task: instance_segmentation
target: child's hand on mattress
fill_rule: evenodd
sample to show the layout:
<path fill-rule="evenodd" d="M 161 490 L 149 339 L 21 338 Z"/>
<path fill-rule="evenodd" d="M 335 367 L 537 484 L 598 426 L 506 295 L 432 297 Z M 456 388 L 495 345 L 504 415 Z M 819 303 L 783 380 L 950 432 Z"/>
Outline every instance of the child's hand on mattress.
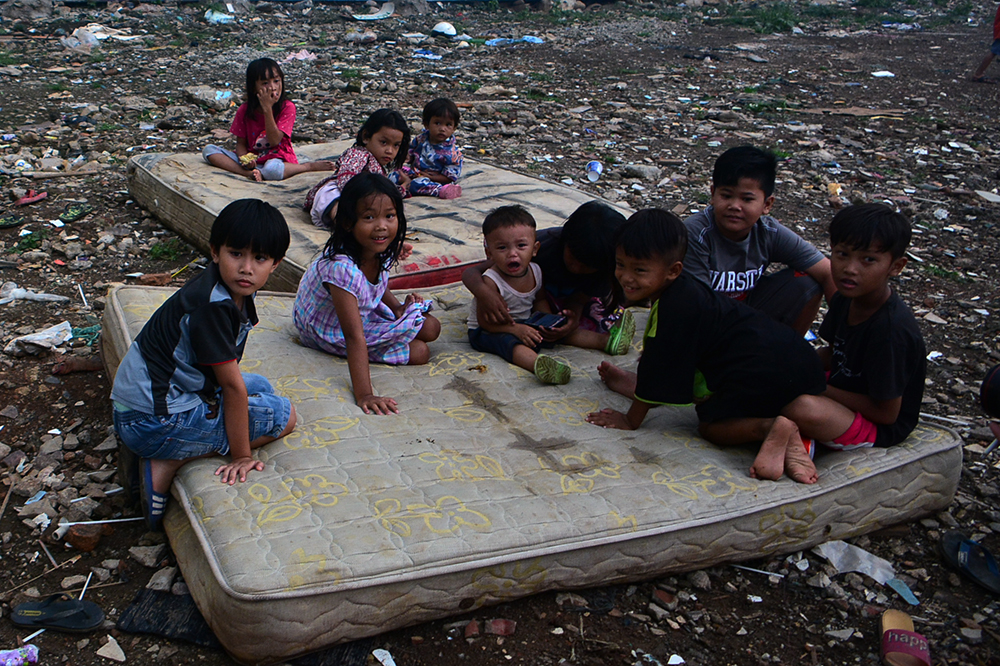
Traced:
<path fill-rule="evenodd" d="M 385 396 L 377 396 L 372 394 L 357 399 L 357 403 L 367 415 L 373 413 L 380 415 L 398 414 L 397 402 L 393 399 Z"/>
<path fill-rule="evenodd" d="M 255 460 L 251 457 L 237 458 L 226 464 L 222 465 L 216 470 L 215 475 L 220 476 L 220 480 L 224 483 L 232 485 L 238 481 L 245 482 L 248 474 L 251 470 L 262 471 L 264 468 L 264 462 Z"/>
<path fill-rule="evenodd" d="M 586 419 L 589 423 L 606 428 L 610 428 L 626 430 L 634 430 L 624 413 L 610 409 L 604 409 L 597 412 L 589 413 Z"/>

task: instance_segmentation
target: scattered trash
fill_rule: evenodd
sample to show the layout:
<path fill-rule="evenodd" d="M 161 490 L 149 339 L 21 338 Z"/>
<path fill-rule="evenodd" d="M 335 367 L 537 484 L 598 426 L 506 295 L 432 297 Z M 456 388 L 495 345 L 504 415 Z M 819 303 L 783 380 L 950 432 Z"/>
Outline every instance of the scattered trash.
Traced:
<path fill-rule="evenodd" d="M 431 60 L 441 60 L 443 56 L 436 54 L 429 50 L 425 49 L 419 49 L 413 52 L 413 58 L 421 58 Z"/>
<path fill-rule="evenodd" d="M 377 35 L 373 30 L 367 29 L 361 30 L 355 27 L 350 27 L 344 35 L 344 39 L 347 43 L 364 44 L 368 44 L 377 41 Z"/>
<path fill-rule="evenodd" d="M 376 12 L 369 14 L 356 14 L 352 15 L 354 19 L 361 21 L 372 21 L 387 18 L 393 14 L 395 10 L 394 2 L 387 2 Z"/>
<path fill-rule="evenodd" d="M 432 33 L 453 37 L 457 35 L 457 30 L 451 23 L 445 22 L 440 22 L 432 28 Z"/>
<path fill-rule="evenodd" d="M 122 649 L 114 637 L 110 635 L 107 636 L 107 641 L 101 648 L 97 650 L 96 654 L 110 660 L 118 662 L 126 662 L 126 657 Z"/>
<path fill-rule="evenodd" d="M 17 649 L 5 650 L 0 650 L 0 666 L 23 666 L 23 664 L 32 664 L 37 663 L 39 652 L 37 647 L 33 644 L 29 644 Z"/>
<path fill-rule="evenodd" d="M 312 61 L 317 60 L 317 56 L 306 49 L 303 49 L 297 52 L 291 53 L 281 62 L 285 63 L 295 61 Z"/>
<path fill-rule="evenodd" d="M 64 296 L 44 293 L 38 293 L 31 290 L 18 287 L 16 283 L 10 282 L 5 282 L 0 287 L 0 306 L 16 300 L 28 300 L 46 302 L 68 302 L 70 299 Z"/>
<path fill-rule="evenodd" d="M 811 550 L 828 561 L 836 569 L 837 573 L 855 572 L 867 575 L 883 585 L 895 577 L 895 572 L 891 563 L 847 542 L 836 540 L 818 545 Z"/>
<path fill-rule="evenodd" d="M 585 168 L 588 180 L 592 183 L 597 182 L 600 178 L 603 171 L 603 166 L 601 162 L 596 160 L 592 160 L 587 163 Z"/>
<path fill-rule="evenodd" d="M 38 332 L 14 338 L 4 348 L 4 353 L 11 356 L 20 357 L 31 355 L 36 356 L 44 352 L 49 351 L 69 340 L 72 336 L 71 328 L 68 320 Z M 0 299 L 0 304 L 4 303 L 5 299 Z M 30 299 L 34 300 L 47 300 L 45 299 Z M 50 296 L 45 294 L 41 295 Z"/>
<path fill-rule="evenodd" d="M 207 9 L 204 15 L 206 21 L 211 24 L 228 24 L 236 21 L 236 17 L 230 14 L 218 12 L 212 9 Z"/>
<path fill-rule="evenodd" d="M 14 205 L 21 206 L 28 205 L 43 200 L 48 196 L 48 192 L 41 192 L 39 193 L 32 189 L 31 189 L 22 197 L 17 200 Z"/>
<path fill-rule="evenodd" d="M 372 656 L 383 666 L 397 666 L 391 654 L 386 649 L 376 649 L 372 651 Z"/>
<path fill-rule="evenodd" d="M 498 38 L 487 40 L 484 45 L 491 46 L 503 46 L 515 44 L 520 42 L 536 44 L 541 44 L 545 42 L 542 39 L 534 36 L 524 36 L 516 39 L 508 38 Z"/>
<path fill-rule="evenodd" d="M 877 71 L 872 73 L 872 76 L 876 78 L 890 78 L 895 77 L 895 74 L 889 71 Z"/>

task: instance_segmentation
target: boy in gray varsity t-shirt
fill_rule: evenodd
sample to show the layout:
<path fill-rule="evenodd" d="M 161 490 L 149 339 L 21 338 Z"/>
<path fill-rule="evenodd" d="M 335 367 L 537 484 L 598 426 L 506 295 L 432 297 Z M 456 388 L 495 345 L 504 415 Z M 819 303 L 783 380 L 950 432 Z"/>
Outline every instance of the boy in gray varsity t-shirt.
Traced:
<path fill-rule="evenodd" d="M 689 243 L 684 262 L 684 271 L 727 296 L 738 299 L 804 334 L 815 320 L 822 296 L 830 297 L 836 290 L 831 277 L 830 261 L 812 245 L 767 214 L 773 205 L 776 162 L 775 155 L 751 146 L 742 146 L 727 150 L 716 161 L 713 173 L 711 205 L 686 219 L 684 223 L 688 231 Z M 768 275 L 763 274 L 770 263 L 784 264 L 787 268 Z"/>

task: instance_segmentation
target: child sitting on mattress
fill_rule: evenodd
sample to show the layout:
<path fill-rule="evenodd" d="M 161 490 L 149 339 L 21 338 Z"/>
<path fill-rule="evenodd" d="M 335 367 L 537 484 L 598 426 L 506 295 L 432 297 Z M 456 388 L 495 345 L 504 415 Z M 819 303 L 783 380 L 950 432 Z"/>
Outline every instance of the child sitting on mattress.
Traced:
<path fill-rule="evenodd" d="M 401 304 L 388 289 L 389 270 L 399 259 L 406 230 L 402 196 L 396 185 L 383 175 L 365 171 L 348 180 L 341 193 L 333 230 L 321 256 L 308 267 L 299 284 L 294 306 L 294 322 L 303 345 L 339 356 L 346 356 L 356 401 L 365 413 L 387 414 L 398 413 L 396 401 L 390 397 L 375 395 L 370 376 L 370 362 L 417 365 L 426 364 L 431 356 L 427 342 L 437 339 L 441 328 L 439 321 L 428 314 L 433 302 L 411 293 Z"/>
<path fill-rule="evenodd" d="M 460 118 L 459 110 L 455 103 L 446 98 L 439 98 L 427 103 L 423 109 L 422 120 L 425 129 L 412 140 L 407 156 L 408 164 L 404 169 L 412 178 L 408 188 L 412 196 L 431 196 L 443 199 L 452 199 L 461 196 L 461 187 L 457 183 L 462 171 L 463 155 L 454 135 Z"/>
<path fill-rule="evenodd" d="M 612 292 L 615 262 L 613 239 L 616 230 L 625 220 L 623 215 L 604 203 L 593 201 L 581 205 L 571 214 L 562 227 L 542 229 L 535 234 L 540 246 L 534 260 L 541 269 L 544 283 L 543 293 L 551 311 L 563 315 L 566 321 L 558 326 L 540 331 L 543 340 L 585 348 L 602 350 L 611 355 L 624 355 L 630 350 L 635 330 L 633 314 L 615 304 Z M 477 299 L 482 321 L 492 325 L 509 325 L 513 322 L 506 302 L 493 282 L 484 280 L 483 275 L 495 263 L 488 259 L 463 271 L 462 281 Z"/>
<path fill-rule="evenodd" d="M 336 162 L 336 173 L 319 182 L 308 192 L 303 208 L 309 212 L 313 224 L 318 227 L 333 228 L 341 192 L 348 182 L 358 173 L 369 172 L 390 177 L 396 183 L 401 196 L 405 198 L 409 196 L 410 177 L 400 170 L 404 163 L 410 139 L 409 126 L 398 111 L 382 108 L 373 112 L 358 131 L 355 144 L 346 150 Z"/>
<path fill-rule="evenodd" d="M 251 450 L 290 433 L 295 427 L 296 413 L 288 398 L 277 395 L 263 376 L 240 372 L 239 366 L 248 333 L 258 323 L 253 297 L 280 263 L 289 245 L 289 230 L 281 213 L 271 205 L 257 199 L 242 199 L 225 206 L 213 224 L 209 238 L 212 260 L 207 269 L 171 296 L 150 318 L 129 348 L 117 371 L 112 391 L 114 427 L 125 448 L 119 451 L 139 456 L 139 481 L 143 511 L 150 529 L 158 530 L 168 498 L 167 494 L 176 471 L 189 460 L 214 455 L 231 455 L 231 460 L 215 470 L 225 484 L 245 481 L 250 470 L 262 471 L 264 464 L 252 457 Z M 119 463 L 129 477 L 135 473 L 127 460 Z"/>
<path fill-rule="evenodd" d="M 912 233 L 906 216 L 881 203 L 848 206 L 837 213 L 830 223 L 831 269 L 836 289 L 820 328 L 820 336 L 830 345 L 820 350 L 820 357 L 828 371 L 827 390 L 820 396 L 803 396 L 791 405 L 785 414 L 796 423 L 804 435 L 836 450 L 892 446 L 906 439 L 918 421 L 926 375 L 926 351 L 919 326 L 909 308 L 890 286 L 890 279 L 900 274 L 907 262 L 905 254 Z M 813 442 L 806 442 L 811 454 Z"/>
<path fill-rule="evenodd" d="M 599 366 L 600 377 L 609 388 L 633 400 L 627 413 L 606 409 L 589 414 L 586 420 L 597 425 L 628 430 L 639 428 L 650 408 L 664 404 L 686 404 L 694 401 L 696 374 L 700 370 L 711 394 L 697 405 L 700 435 L 719 446 L 763 442 L 749 474 L 756 478 L 777 480 L 784 474 L 801 483 L 814 483 L 817 479 L 816 469 L 806 451 L 795 423 L 781 414 L 798 398 L 819 395 L 825 390 L 822 365 L 812 347 L 794 330 L 735 300 L 725 297 L 682 270 L 688 237 L 684 224 L 674 214 L 649 208 L 635 213 L 617 233 L 615 274 L 627 302 L 652 302 L 637 373 L 627 372 L 606 361 Z"/>
<path fill-rule="evenodd" d="M 237 139 L 236 152 L 214 145 L 208 145 L 203 150 L 203 156 L 209 163 L 233 173 L 246 176 L 259 182 L 263 180 L 282 180 L 307 171 L 329 171 L 335 167 L 332 161 L 319 161 L 299 164 L 291 143 L 291 138 L 296 115 L 295 105 L 289 100 L 283 73 L 277 62 L 267 57 L 251 61 L 247 68 L 245 93 L 247 101 L 237 109 L 230 131 Z"/>
<path fill-rule="evenodd" d="M 532 312 L 548 312 L 549 308 L 544 296 L 541 268 L 531 260 L 537 252 L 539 244 L 536 240 L 536 221 L 526 209 L 518 205 L 510 205 L 495 209 L 486 216 L 482 226 L 486 255 L 491 264 L 481 278 L 498 289 L 512 320 L 509 324 L 494 324 L 482 318 L 478 300 L 473 298 L 468 319 L 468 339 L 475 350 L 500 356 L 507 361 L 533 373 L 542 382 L 548 384 L 566 384 L 570 381 L 571 371 L 568 365 L 538 351 L 543 342 L 542 334 L 543 326 L 528 323 Z"/>

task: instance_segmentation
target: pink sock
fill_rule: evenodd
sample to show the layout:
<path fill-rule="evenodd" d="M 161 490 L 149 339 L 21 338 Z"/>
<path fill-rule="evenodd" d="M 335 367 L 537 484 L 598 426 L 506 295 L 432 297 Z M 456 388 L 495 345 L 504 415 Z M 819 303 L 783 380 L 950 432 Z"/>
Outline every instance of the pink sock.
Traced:
<path fill-rule="evenodd" d="M 438 198 L 445 199 L 452 199 L 460 197 L 462 193 L 461 187 L 457 184 L 453 183 L 449 183 L 441 187 L 438 192 Z"/>

